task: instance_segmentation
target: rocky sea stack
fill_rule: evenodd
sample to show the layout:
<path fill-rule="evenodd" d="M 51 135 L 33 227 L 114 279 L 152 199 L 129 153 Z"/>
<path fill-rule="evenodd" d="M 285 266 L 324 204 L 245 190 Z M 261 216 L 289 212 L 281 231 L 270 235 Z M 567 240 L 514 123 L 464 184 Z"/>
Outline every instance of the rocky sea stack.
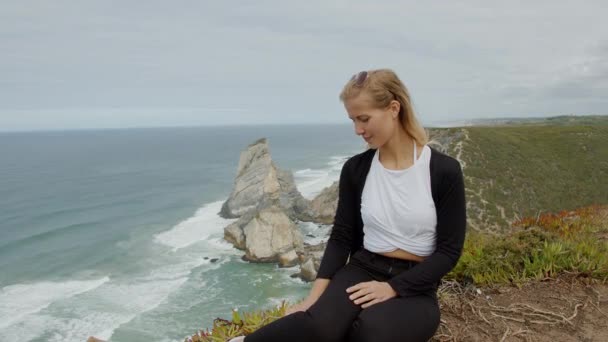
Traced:
<path fill-rule="evenodd" d="M 319 224 L 331 224 L 336 210 L 338 193 L 337 182 L 326 188 L 312 200 L 304 198 L 295 185 L 292 173 L 278 168 L 272 160 L 267 139 L 262 138 L 249 145 L 240 155 L 237 173 L 231 195 L 223 204 L 219 215 L 225 218 L 239 218 L 224 229 L 224 238 L 237 248 L 245 252 L 243 259 L 252 262 L 276 262 L 282 267 L 300 266 L 301 271 L 295 275 L 307 281 L 314 281 L 326 243 L 311 245 L 304 242 L 301 231 L 298 227 L 298 222 L 311 222 Z"/>

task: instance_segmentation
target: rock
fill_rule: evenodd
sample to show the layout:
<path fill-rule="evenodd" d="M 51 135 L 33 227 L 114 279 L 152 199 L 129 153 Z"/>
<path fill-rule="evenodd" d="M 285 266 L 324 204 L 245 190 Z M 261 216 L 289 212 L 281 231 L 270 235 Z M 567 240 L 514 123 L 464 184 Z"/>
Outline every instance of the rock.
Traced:
<path fill-rule="evenodd" d="M 239 217 L 248 211 L 254 209 L 265 195 L 278 198 L 279 183 L 276 174 L 276 168 L 271 159 L 266 138 L 262 138 L 249 145 L 246 150 L 241 152 L 233 189 L 231 195 L 223 204 L 219 215 L 225 218 L 234 218 Z"/>
<path fill-rule="evenodd" d="M 87 342 L 105 342 L 105 341 L 92 336 L 90 336 L 87 340 Z"/>
<path fill-rule="evenodd" d="M 243 260 L 254 262 L 279 262 L 281 267 L 291 266 L 310 260 L 316 273 L 324 250 L 314 251 L 314 246 L 303 246 L 303 239 L 294 221 L 305 221 L 332 225 L 338 200 L 338 181 L 325 189 L 311 201 L 303 197 L 297 189 L 291 172 L 278 169 L 271 160 L 267 139 L 263 138 L 251 144 L 241 153 L 233 189 L 230 196 L 223 204 L 219 215 L 225 218 L 239 218 L 224 229 L 224 239 L 245 252 Z"/>
<path fill-rule="evenodd" d="M 279 170 L 277 174 L 280 186 L 279 201 L 279 206 L 284 209 L 286 213 L 292 220 L 309 221 L 313 221 L 315 216 L 314 210 L 313 212 L 310 207 L 311 201 L 304 198 L 296 187 L 293 175 L 290 171 Z"/>
<path fill-rule="evenodd" d="M 218 258 L 213 258 L 209 261 L 212 263 L 214 263 L 218 261 L 220 259 Z"/>
<path fill-rule="evenodd" d="M 329 224 L 333 223 L 334 218 L 337 206 L 338 198 L 338 182 L 336 181 L 330 186 L 324 189 L 311 201 L 310 208 L 312 212 L 313 217 L 312 221 L 319 223 Z"/>
<path fill-rule="evenodd" d="M 311 258 L 301 265 L 300 278 L 301 278 L 306 281 L 310 282 L 315 280 L 317 273 L 317 271 L 314 266 L 314 262 L 312 258 Z"/>
<path fill-rule="evenodd" d="M 326 242 L 324 242 L 314 245 L 305 245 L 302 250 L 300 254 L 302 259 L 302 262 L 312 256 L 316 259 L 321 259 L 326 247 Z"/>
<path fill-rule="evenodd" d="M 288 252 L 280 255 L 278 259 L 280 268 L 281 267 L 291 267 L 296 265 L 299 263 L 299 259 L 298 255 L 295 250 L 292 250 Z"/>
<path fill-rule="evenodd" d="M 310 208 L 310 201 L 304 198 L 297 189 L 291 172 L 277 168 L 271 158 L 267 138 L 262 138 L 248 146 L 246 150 L 241 152 L 233 189 L 230 196 L 222 205 L 219 215 L 225 218 L 235 218 L 240 217 L 250 211 L 255 210 L 259 211 L 261 207 L 267 207 L 271 205 L 277 205 L 282 208 L 289 217 L 293 220 L 311 221 L 315 215 Z"/>
<path fill-rule="evenodd" d="M 304 246 L 303 250 L 298 254 L 301 265 L 300 268 L 300 272 L 296 275 L 303 280 L 308 282 L 313 281 L 316 277 L 317 272 L 326 247 L 326 242 L 313 245 Z"/>
<path fill-rule="evenodd" d="M 232 243 L 237 249 L 244 250 L 246 245 L 245 240 L 245 236 L 242 229 L 239 225 L 237 221 L 224 228 L 224 239 L 228 242 Z"/>
<path fill-rule="evenodd" d="M 271 206 L 260 211 L 255 216 L 243 229 L 246 242 L 246 250 L 245 259 L 250 261 L 259 262 L 273 262 L 278 261 L 278 256 L 294 249 L 301 249 L 303 245 L 302 236 L 296 226 L 284 212 L 282 209 L 276 206 Z"/>
<path fill-rule="evenodd" d="M 464 132 L 462 130 L 434 129 L 429 129 L 429 136 L 430 140 L 427 144 L 441 152 L 446 153 L 454 147 L 458 142 L 462 140 L 464 136 Z"/>
<path fill-rule="evenodd" d="M 257 210 L 251 210 L 243 215 L 236 221 L 232 223 L 224 228 L 224 239 L 228 242 L 232 243 L 237 249 L 244 250 L 246 249 L 246 237 L 243 231 L 244 227 L 257 215 Z"/>

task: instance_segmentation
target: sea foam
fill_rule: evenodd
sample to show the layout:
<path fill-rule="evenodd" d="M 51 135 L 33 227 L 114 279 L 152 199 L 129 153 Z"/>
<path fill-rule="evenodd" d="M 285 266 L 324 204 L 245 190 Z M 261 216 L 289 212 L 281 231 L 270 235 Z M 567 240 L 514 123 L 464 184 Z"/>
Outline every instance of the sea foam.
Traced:
<path fill-rule="evenodd" d="M 58 301 L 67 299 L 76 295 L 87 292 L 99 287 L 110 280 L 108 276 L 103 278 L 92 280 L 74 280 L 62 282 L 42 282 L 30 284 L 19 284 L 7 286 L 0 290 L 0 330 L 22 321 L 28 315 L 39 312 L 53 303 Z"/>
<path fill-rule="evenodd" d="M 170 247 L 176 250 L 189 246 L 199 241 L 208 239 L 212 235 L 223 234 L 223 228 L 237 219 L 224 219 L 218 215 L 222 205 L 223 201 L 217 201 L 209 203 L 198 209 L 194 215 L 179 223 L 169 230 L 154 236 L 155 241 L 159 243 Z"/>
<path fill-rule="evenodd" d="M 327 167 L 320 169 L 310 169 L 310 168 L 299 170 L 294 172 L 294 177 L 296 182 L 296 186 L 302 195 L 303 196 L 308 199 L 312 199 L 317 195 L 325 188 L 330 186 L 339 178 L 339 174 L 346 158 L 345 156 L 336 156 L 331 157 Z"/>

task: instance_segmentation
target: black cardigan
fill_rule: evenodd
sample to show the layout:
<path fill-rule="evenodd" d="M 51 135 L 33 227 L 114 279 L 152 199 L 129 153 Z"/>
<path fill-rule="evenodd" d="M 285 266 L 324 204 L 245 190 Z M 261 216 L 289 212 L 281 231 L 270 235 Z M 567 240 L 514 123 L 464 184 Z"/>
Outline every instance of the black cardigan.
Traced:
<path fill-rule="evenodd" d="M 437 216 L 435 251 L 421 262 L 387 281 L 399 296 L 410 296 L 436 289 L 442 277 L 455 266 L 461 254 L 465 238 L 466 222 L 466 210 L 463 175 L 459 162 L 455 159 L 431 148 L 430 171 L 432 196 L 435 204 Z M 350 254 L 363 247 L 363 224 L 361 216 L 361 196 L 376 148 L 368 150 L 353 156 L 346 161 L 342 168 L 339 181 L 339 193 L 338 204 L 331 233 L 316 278 L 331 279 L 338 270 L 345 265 Z"/>

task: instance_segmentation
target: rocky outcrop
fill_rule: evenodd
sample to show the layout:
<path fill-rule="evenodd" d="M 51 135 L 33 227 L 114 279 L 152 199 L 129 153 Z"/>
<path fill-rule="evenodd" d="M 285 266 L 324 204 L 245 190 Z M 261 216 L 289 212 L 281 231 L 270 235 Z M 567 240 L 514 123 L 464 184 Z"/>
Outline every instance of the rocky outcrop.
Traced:
<path fill-rule="evenodd" d="M 290 219 L 279 207 L 270 207 L 257 213 L 254 217 L 243 229 L 243 233 L 245 237 L 245 255 L 243 259 L 256 262 L 276 262 L 281 255 L 302 247 L 303 243 L 301 234 L 294 223 Z"/>
<path fill-rule="evenodd" d="M 224 238 L 238 249 L 245 251 L 244 260 L 255 262 L 278 262 L 279 267 L 292 267 L 300 264 L 300 271 L 293 276 L 306 281 L 312 281 L 316 278 L 316 274 L 325 249 L 326 243 L 322 243 L 315 245 L 310 245 L 302 242 L 302 235 L 295 224 L 276 206 L 258 212 L 252 211 L 244 215 L 224 229 Z"/>
<path fill-rule="evenodd" d="M 336 181 L 330 186 L 322 190 L 320 194 L 315 197 L 311 202 L 310 207 L 313 217 L 312 221 L 318 223 L 329 224 L 333 223 L 334 218 L 338 200 L 338 182 Z"/>
<path fill-rule="evenodd" d="M 274 204 L 278 204 L 292 220 L 299 220 L 310 221 L 313 215 L 310 209 L 310 201 L 304 198 L 297 189 L 291 172 L 278 169 L 271 158 L 267 138 L 262 138 L 251 144 L 241 153 L 233 189 L 231 195 L 223 204 L 219 215 L 225 218 L 237 218 L 250 211 Z"/>
<path fill-rule="evenodd" d="M 315 280 L 318 269 L 318 267 L 315 268 L 314 261 L 313 259 L 308 259 L 302 264 L 301 265 L 301 269 L 299 274 L 297 274 L 301 279 L 310 282 Z"/>
<path fill-rule="evenodd" d="M 244 250 L 246 249 L 246 237 L 243 230 L 248 223 L 257 215 L 258 211 L 254 210 L 250 210 L 250 211 L 241 216 L 238 220 L 229 225 L 224 228 L 224 239 L 228 242 L 232 243 L 237 249 Z"/>
<path fill-rule="evenodd" d="M 245 251 L 244 260 L 255 262 L 280 262 L 283 266 L 288 267 L 297 264 L 298 259 L 291 253 L 302 248 L 303 244 L 302 236 L 296 225 L 285 213 L 278 205 L 271 205 L 258 211 L 253 209 L 228 226 L 224 228 L 224 236 L 225 240 L 231 243 L 237 248 Z"/>
<path fill-rule="evenodd" d="M 436 149 L 441 152 L 449 154 L 449 151 L 453 150 L 458 143 L 463 139 L 465 133 L 462 128 L 451 128 L 447 129 L 432 129 L 428 130 L 429 139 L 428 145 Z"/>
<path fill-rule="evenodd" d="M 280 207 L 284 210 L 287 215 L 294 220 L 307 221 L 315 221 L 316 215 L 315 211 L 311 209 L 311 201 L 303 197 L 297 188 L 291 171 L 279 170 L 277 172 L 279 184 L 280 186 L 278 199 Z"/>
<path fill-rule="evenodd" d="M 296 250 L 292 250 L 279 256 L 278 260 L 280 268 L 281 267 L 290 267 L 298 265 L 299 261 L 299 258 L 297 253 Z"/>
<path fill-rule="evenodd" d="M 245 236 L 243 232 L 243 228 L 239 225 L 239 221 L 235 222 L 224 228 L 224 239 L 228 242 L 233 244 L 236 248 L 241 250 L 245 250 L 246 246 L 245 240 Z"/>
<path fill-rule="evenodd" d="M 301 278 L 302 280 L 310 282 L 315 280 L 326 246 L 326 242 L 314 245 L 307 245 L 305 244 L 302 252 L 298 254 L 299 258 L 300 266 L 300 272 L 295 274 L 292 276 Z"/>
<path fill-rule="evenodd" d="M 314 281 L 326 244 L 312 246 L 304 245 L 302 236 L 295 222 L 306 221 L 324 224 L 332 224 L 336 209 L 338 194 L 338 182 L 325 189 L 312 201 L 305 199 L 297 189 L 291 172 L 278 169 L 271 158 L 267 140 L 262 138 L 250 145 L 241 153 L 233 190 L 228 199 L 224 202 L 220 214 L 224 218 L 239 218 L 224 229 L 224 238 L 238 249 L 245 251 L 244 260 L 255 262 L 278 262 L 280 267 L 290 267 L 301 264 L 301 271 L 296 275 L 307 281 Z"/>
<path fill-rule="evenodd" d="M 248 146 L 246 150 L 241 153 L 240 157 L 233 189 L 231 195 L 223 204 L 219 215 L 225 218 L 236 218 L 241 216 L 256 207 L 264 197 L 278 198 L 278 192 L 280 188 L 277 176 L 277 171 L 271 159 L 266 138 L 263 138 Z"/>

